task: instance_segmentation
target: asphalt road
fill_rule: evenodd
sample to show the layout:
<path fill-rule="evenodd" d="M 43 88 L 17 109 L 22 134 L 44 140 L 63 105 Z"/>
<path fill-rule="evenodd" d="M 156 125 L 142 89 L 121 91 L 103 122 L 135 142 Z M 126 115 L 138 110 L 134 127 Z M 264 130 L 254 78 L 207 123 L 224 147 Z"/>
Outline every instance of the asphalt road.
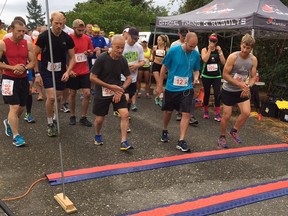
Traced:
<path fill-rule="evenodd" d="M 74 126 L 68 126 L 69 114 L 60 112 L 60 121 L 61 135 L 57 138 L 51 138 L 47 136 L 44 102 L 37 102 L 34 94 L 33 116 L 37 119 L 35 124 L 29 124 L 20 119 L 20 132 L 24 137 L 27 143 L 25 147 L 17 148 L 12 145 L 12 139 L 4 135 L 4 126 L 1 121 L 0 127 L 0 199 L 21 196 L 35 180 L 42 178 L 45 174 L 60 172 L 59 142 L 63 150 L 64 170 L 70 170 L 157 158 L 168 156 L 185 154 L 175 148 L 179 131 L 179 122 L 172 120 L 169 127 L 170 143 L 161 143 L 160 139 L 162 128 L 162 114 L 159 108 L 154 103 L 153 99 L 142 98 L 138 100 L 138 112 L 131 112 L 131 126 L 132 131 L 128 136 L 129 141 L 136 149 L 126 152 L 120 152 L 120 141 L 119 118 L 112 116 L 112 109 L 107 117 L 103 131 L 104 146 L 97 146 L 93 145 L 94 129 L 82 126 L 78 123 Z M 118 215 L 172 203 L 257 184 L 288 178 L 287 152 L 282 152 L 223 159 L 183 165 L 147 171 L 139 172 L 65 184 L 65 193 L 79 211 L 74 215 L 89 216 L 103 216 Z M 52 186 L 46 181 L 40 181 L 27 196 L 16 201 L 9 201 L 5 202 L 15 215 L 24 216 L 34 215 L 39 216 L 60 216 L 66 214 L 52 196 L 62 192 L 62 186 Z M 212 119 L 207 120 L 201 119 L 202 110 L 197 109 L 195 114 L 200 124 L 196 127 L 189 127 L 186 139 L 194 152 L 217 150 L 216 140 L 219 134 L 219 124 Z M 216 215 L 263 215 L 268 216 L 272 215 L 283 216 L 288 214 L 288 197 L 284 196 L 219 213 Z M 230 148 L 236 148 L 244 146 L 255 146 L 282 143 L 288 142 L 281 137 L 276 137 L 256 127 L 257 122 L 256 118 L 250 118 L 240 133 L 244 143 L 240 146 L 235 144 L 229 138 Z M 6 117 L 8 108 L 1 99 L 0 106 L 2 122 Z M 90 106 L 88 116 L 89 120 L 95 120 Z M 0 216 L 4 215 L 0 208 Z"/>

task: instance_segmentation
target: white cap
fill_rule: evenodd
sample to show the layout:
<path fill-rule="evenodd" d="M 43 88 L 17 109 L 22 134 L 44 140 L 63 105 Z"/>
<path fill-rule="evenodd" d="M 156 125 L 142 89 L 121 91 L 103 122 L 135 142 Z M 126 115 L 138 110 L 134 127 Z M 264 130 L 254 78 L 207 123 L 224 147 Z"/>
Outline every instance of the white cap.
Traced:
<path fill-rule="evenodd" d="M 129 32 L 129 28 L 125 28 L 123 31 L 123 33 L 126 32 L 128 33 Z"/>
<path fill-rule="evenodd" d="M 39 34 L 39 32 L 35 30 L 34 30 L 31 35 L 31 36 L 33 40 L 37 38 Z"/>
<path fill-rule="evenodd" d="M 147 42 L 148 44 L 148 39 L 147 41 L 146 37 L 143 37 L 141 40 L 141 42 Z"/>

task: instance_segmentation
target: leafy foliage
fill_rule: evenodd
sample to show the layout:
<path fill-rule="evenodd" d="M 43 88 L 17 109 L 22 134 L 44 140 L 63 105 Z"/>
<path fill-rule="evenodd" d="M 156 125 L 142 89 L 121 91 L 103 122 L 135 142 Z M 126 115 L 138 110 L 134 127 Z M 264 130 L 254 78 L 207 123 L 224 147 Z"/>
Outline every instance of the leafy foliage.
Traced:
<path fill-rule="evenodd" d="M 37 0 L 30 0 L 30 2 L 27 2 L 27 8 L 26 6 L 29 15 L 28 16 L 26 15 L 28 22 L 27 27 L 30 29 L 34 29 L 38 26 L 41 26 L 45 24 L 44 17 L 45 13 L 42 13 L 42 7 L 38 2 Z"/>
<path fill-rule="evenodd" d="M 135 26 L 142 31 L 150 31 L 150 23 L 155 23 L 156 16 L 164 16 L 168 15 L 168 11 L 163 7 L 152 7 L 152 1 L 136 0 L 91 0 L 84 3 L 78 3 L 72 11 L 66 13 L 67 17 L 67 24 L 70 26 L 74 19 L 81 18 L 86 24 L 88 23 L 95 24 L 99 25 L 101 29 L 105 29 L 106 32 L 113 31 L 117 33 L 121 33 L 126 25 Z"/>

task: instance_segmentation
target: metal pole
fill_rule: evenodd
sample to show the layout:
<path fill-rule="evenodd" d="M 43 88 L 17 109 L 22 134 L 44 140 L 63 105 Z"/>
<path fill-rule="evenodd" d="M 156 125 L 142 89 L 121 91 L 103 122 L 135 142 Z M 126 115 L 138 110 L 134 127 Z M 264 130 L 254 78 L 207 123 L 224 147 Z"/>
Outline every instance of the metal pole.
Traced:
<path fill-rule="evenodd" d="M 57 124 L 58 134 L 58 138 L 60 134 L 60 128 L 58 110 L 58 106 L 57 95 L 55 78 L 54 63 L 53 56 L 52 43 L 51 34 L 51 30 L 49 14 L 49 9 L 48 0 L 46 0 L 46 13 L 48 28 L 48 34 L 49 44 L 50 56 L 52 67 L 52 76 L 54 92 L 55 104 L 55 109 Z M 62 148 L 60 140 L 59 142 L 60 159 L 61 169 L 61 174 L 62 186 L 63 196 L 64 200 L 66 196 L 65 193 L 64 174 L 63 160 L 62 153 Z"/>
<path fill-rule="evenodd" d="M 5 215 L 10 216 L 15 216 L 15 215 L 7 206 L 1 199 L 0 202 L 0 206 L 5 213 Z"/>

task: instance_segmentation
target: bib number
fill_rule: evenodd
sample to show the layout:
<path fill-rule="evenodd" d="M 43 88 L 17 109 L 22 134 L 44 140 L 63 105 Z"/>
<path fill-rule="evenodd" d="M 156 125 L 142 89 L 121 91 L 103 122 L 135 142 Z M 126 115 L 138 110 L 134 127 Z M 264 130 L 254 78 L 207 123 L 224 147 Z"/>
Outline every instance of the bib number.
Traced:
<path fill-rule="evenodd" d="M 57 62 L 59 63 L 54 63 L 54 71 L 56 72 L 61 71 L 61 62 Z M 48 62 L 47 69 L 47 70 L 52 72 L 52 69 L 53 67 L 51 62 Z"/>
<path fill-rule="evenodd" d="M 216 64 L 207 64 L 207 71 L 209 72 L 213 72 L 218 70 L 218 65 Z"/>
<path fill-rule="evenodd" d="M 75 54 L 75 59 L 76 63 L 85 62 L 87 61 L 87 56 L 83 53 L 77 53 L 79 54 Z"/>
<path fill-rule="evenodd" d="M 242 75 L 237 73 L 235 74 L 234 74 L 233 78 L 237 80 L 237 81 L 244 82 L 247 80 L 248 76 L 246 75 Z"/>
<path fill-rule="evenodd" d="M 12 96 L 13 94 L 14 80 L 4 79 L 2 81 L 2 95 L 5 96 Z"/>
<path fill-rule="evenodd" d="M 113 96 L 115 93 L 111 90 L 107 88 L 103 87 L 102 88 L 102 96 L 104 97 Z"/>
<path fill-rule="evenodd" d="M 183 77 L 175 76 L 174 79 L 173 85 L 176 86 L 180 86 L 184 87 L 188 86 L 188 77 Z"/>

